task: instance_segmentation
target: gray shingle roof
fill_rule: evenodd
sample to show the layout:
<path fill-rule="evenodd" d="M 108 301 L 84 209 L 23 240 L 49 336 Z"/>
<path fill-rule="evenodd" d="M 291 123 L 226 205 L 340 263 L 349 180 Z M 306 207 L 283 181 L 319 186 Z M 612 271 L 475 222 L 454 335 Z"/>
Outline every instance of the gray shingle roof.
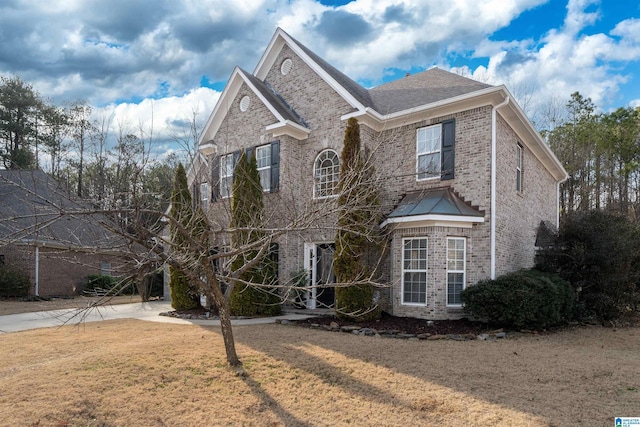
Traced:
<path fill-rule="evenodd" d="M 270 86 L 256 77 L 239 67 L 240 72 L 254 85 L 267 100 L 278 112 L 284 119 L 300 125 L 307 128 L 308 126 L 299 114 L 297 114 L 293 108 Z"/>
<path fill-rule="evenodd" d="M 491 87 L 492 86 L 437 68 L 434 68 L 393 81 L 373 88 L 369 91 L 375 110 L 382 114 L 388 114 L 427 104 L 433 103 Z"/>
<path fill-rule="evenodd" d="M 301 43 L 289 35 L 310 58 L 315 62 L 329 75 L 339 84 L 343 87 L 359 102 L 366 107 L 373 107 L 373 103 L 369 91 L 337 69 L 316 54 Z"/>
<path fill-rule="evenodd" d="M 87 215 L 82 213 L 91 212 L 91 207 L 86 203 L 72 198 L 59 186 L 55 180 L 40 170 L 27 171 L 17 170 L 0 170 L 0 243 L 36 242 L 87 250 L 108 250 L 124 244 L 124 240 L 105 226 L 111 222 L 104 215 L 96 214 Z"/>
<path fill-rule="evenodd" d="M 485 214 L 470 206 L 448 188 L 410 193 L 404 197 L 396 209 L 387 216 L 387 219 L 415 216 L 430 215 L 467 216 L 483 218 Z"/>

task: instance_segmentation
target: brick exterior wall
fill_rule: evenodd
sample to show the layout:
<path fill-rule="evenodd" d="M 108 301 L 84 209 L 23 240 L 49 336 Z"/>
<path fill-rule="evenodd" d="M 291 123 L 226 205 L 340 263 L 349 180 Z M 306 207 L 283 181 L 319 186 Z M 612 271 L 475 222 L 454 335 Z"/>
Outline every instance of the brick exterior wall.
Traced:
<path fill-rule="evenodd" d="M 497 149 L 496 218 L 496 276 L 526 268 L 531 268 L 534 263 L 535 240 L 538 227 L 542 220 L 556 223 L 557 201 L 556 184 L 554 179 L 526 145 L 526 141 L 521 140 L 501 117 L 497 122 Z M 523 189 L 520 193 L 516 189 L 516 147 L 519 142 L 523 147 L 523 164 L 522 169 Z"/>
<path fill-rule="evenodd" d="M 38 256 L 39 262 L 39 295 L 45 297 L 78 295 L 84 290 L 87 283 L 87 277 L 92 274 L 101 274 L 101 267 L 103 262 L 110 262 L 112 275 L 120 275 L 125 273 L 124 268 L 125 263 L 119 258 L 109 255 L 105 255 L 66 250 L 62 250 L 45 247 L 40 247 Z M 35 269 L 36 263 L 35 246 L 9 245 L 1 248 L 0 253 L 5 255 L 5 265 L 13 266 L 26 273 L 29 277 L 32 285 L 30 295 L 35 295 Z"/>
<path fill-rule="evenodd" d="M 365 152 L 371 155 L 379 185 L 383 214 L 389 214 L 408 192 L 449 187 L 464 200 L 484 214 L 484 222 L 475 224 L 470 228 L 432 226 L 390 229 L 385 256 L 379 273 L 386 286 L 380 289 L 382 308 L 396 315 L 432 319 L 457 318 L 463 315 L 461 309 L 446 307 L 446 251 L 447 237 L 464 237 L 466 241 L 466 287 L 490 277 L 491 255 L 490 240 L 492 107 L 487 105 L 378 132 L 362 124 L 361 137 Z M 278 236 L 280 284 L 304 267 L 304 243 L 334 242 L 335 199 L 313 200 L 313 165 L 317 155 L 327 147 L 341 153 L 346 123 L 339 118 L 354 109 L 285 44 L 264 80 L 303 118 L 310 128 L 309 139 L 297 140 L 289 136 L 275 137 L 264 129 L 277 120 L 248 87 L 242 87 L 235 98 L 214 140 L 218 148 L 218 155 L 280 139 L 280 190 L 264 197 L 266 213 L 270 226 L 277 227 L 288 223 L 290 219 L 302 212 L 319 212 L 309 229 Z M 497 230 L 496 249 L 497 273 L 501 274 L 532 265 L 536 227 L 542 219 L 555 221 L 555 181 L 526 146 L 524 141 L 524 192 L 515 192 L 515 154 L 516 134 L 498 114 L 497 143 Z M 450 180 L 435 179 L 418 181 L 416 177 L 416 129 L 455 118 L 455 177 Z M 427 237 L 429 246 L 427 303 L 422 306 L 402 304 L 402 240 L 409 237 Z M 213 222 L 224 228 L 229 223 L 230 198 L 211 203 L 208 215 Z M 285 76 L 280 71 L 281 62 L 288 58 L 294 62 L 291 71 Z M 248 110 L 241 113 L 238 103 L 245 95 L 252 99 Z M 204 182 L 211 180 L 211 169 L 200 173 L 200 178 Z M 219 236 L 220 243 L 229 244 L 228 236 Z"/>

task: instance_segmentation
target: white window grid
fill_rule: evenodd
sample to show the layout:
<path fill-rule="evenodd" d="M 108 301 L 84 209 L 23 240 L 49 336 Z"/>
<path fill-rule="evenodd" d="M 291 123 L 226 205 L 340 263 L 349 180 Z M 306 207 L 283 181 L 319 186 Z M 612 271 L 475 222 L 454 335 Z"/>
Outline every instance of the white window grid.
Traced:
<path fill-rule="evenodd" d="M 460 298 L 460 294 L 465 287 L 466 279 L 466 239 L 459 237 L 449 237 L 447 240 L 447 306 L 462 307 L 462 302 Z"/>
<path fill-rule="evenodd" d="M 427 301 L 427 286 L 428 282 L 427 278 L 428 260 L 428 238 L 408 238 L 403 240 L 402 259 L 402 304 L 409 305 L 426 305 Z"/>
<path fill-rule="evenodd" d="M 234 167 L 235 167 L 233 154 L 229 154 L 220 157 L 220 191 L 221 197 L 226 198 L 230 197 L 231 195 L 233 181 Z"/>
<path fill-rule="evenodd" d="M 326 198 L 336 196 L 338 188 L 340 169 L 338 154 L 333 150 L 325 150 L 318 155 L 314 163 L 314 198 Z"/>
<path fill-rule="evenodd" d="M 435 179 L 441 176 L 441 142 L 442 128 L 441 124 L 430 126 L 417 129 L 416 138 L 416 166 L 417 180 Z"/>
<path fill-rule="evenodd" d="M 271 145 L 265 145 L 263 146 L 256 147 L 255 153 L 257 164 L 257 168 L 258 170 L 263 191 L 267 192 L 270 191 L 271 175 Z"/>

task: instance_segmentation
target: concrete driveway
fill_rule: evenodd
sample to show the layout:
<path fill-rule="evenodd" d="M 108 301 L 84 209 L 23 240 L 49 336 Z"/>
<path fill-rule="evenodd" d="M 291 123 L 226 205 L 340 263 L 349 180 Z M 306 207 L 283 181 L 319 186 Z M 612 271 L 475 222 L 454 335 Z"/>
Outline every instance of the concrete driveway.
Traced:
<path fill-rule="evenodd" d="M 67 309 L 51 311 L 35 312 L 0 316 L 0 334 L 40 328 L 55 327 L 66 325 L 76 325 L 86 322 L 92 322 L 117 319 L 136 319 L 155 322 L 181 324 L 194 324 L 204 326 L 219 326 L 219 320 L 188 320 L 158 315 L 162 312 L 172 311 L 170 303 L 162 301 L 153 301 L 141 303 L 122 304 L 93 308 L 89 310 L 84 309 Z M 243 325 L 275 323 L 277 319 L 297 320 L 310 317 L 309 315 L 295 314 L 285 314 L 275 317 L 243 319 L 232 320 L 233 325 Z"/>

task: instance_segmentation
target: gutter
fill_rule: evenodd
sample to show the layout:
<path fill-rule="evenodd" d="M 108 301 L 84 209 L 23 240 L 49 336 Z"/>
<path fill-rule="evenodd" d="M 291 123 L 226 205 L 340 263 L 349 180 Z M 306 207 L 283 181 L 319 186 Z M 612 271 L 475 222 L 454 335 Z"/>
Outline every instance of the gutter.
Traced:
<path fill-rule="evenodd" d="M 491 127 L 491 169 L 490 220 L 490 277 L 493 281 L 496 277 L 496 181 L 497 131 L 497 110 L 507 105 L 510 101 L 510 97 L 506 96 L 503 102 L 493 107 L 491 118 L 492 122 Z"/>

